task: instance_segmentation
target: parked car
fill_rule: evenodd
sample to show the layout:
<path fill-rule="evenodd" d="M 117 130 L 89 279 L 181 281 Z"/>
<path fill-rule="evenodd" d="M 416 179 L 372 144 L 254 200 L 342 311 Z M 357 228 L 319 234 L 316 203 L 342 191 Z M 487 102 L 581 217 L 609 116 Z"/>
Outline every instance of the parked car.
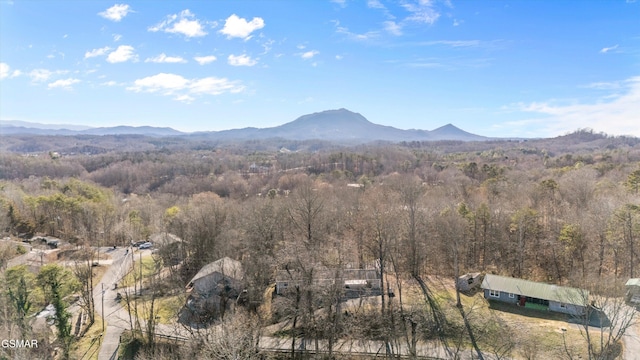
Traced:
<path fill-rule="evenodd" d="M 152 247 L 154 245 L 150 242 L 146 242 L 144 243 L 140 245 L 139 244 L 139 249 L 148 249 Z"/>
<path fill-rule="evenodd" d="M 135 242 L 132 242 L 132 246 L 134 247 L 138 247 L 143 244 L 147 242 L 145 241 L 139 241 Z"/>

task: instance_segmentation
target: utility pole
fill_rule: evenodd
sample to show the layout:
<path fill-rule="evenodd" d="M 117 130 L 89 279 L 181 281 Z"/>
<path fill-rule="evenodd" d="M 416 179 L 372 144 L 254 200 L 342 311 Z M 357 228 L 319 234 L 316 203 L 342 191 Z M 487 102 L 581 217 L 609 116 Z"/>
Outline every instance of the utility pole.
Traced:
<path fill-rule="evenodd" d="M 142 294 L 142 260 L 142 252 L 140 252 L 139 255 L 139 260 L 140 278 L 140 294 Z"/>
<path fill-rule="evenodd" d="M 104 334 L 105 329 L 104 320 L 105 322 L 104 311 L 104 295 L 105 291 L 104 290 L 104 283 L 101 283 L 102 295 L 102 311 L 101 315 L 102 319 L 102 333 Z"/>

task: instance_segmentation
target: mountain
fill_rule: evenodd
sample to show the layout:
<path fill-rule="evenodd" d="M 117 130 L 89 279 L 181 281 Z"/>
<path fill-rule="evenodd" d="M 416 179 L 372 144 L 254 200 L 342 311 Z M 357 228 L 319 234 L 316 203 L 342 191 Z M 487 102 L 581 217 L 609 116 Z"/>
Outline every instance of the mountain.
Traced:
<path fill-rule="evenodd" d="M 293 121 L 277 127 L 273 128 L 264 129 L 267 134 L 274 137 L 280 137 L 289 139 L 306 140 L 314 139 L 327 140 L 339 140 L 343 141 L 348 140 L 364 141 L 383 140 L 392 141 L 413 140 L 414 134 L 407 133 L 406 131 L 387 126 L 375 124 L 369 121 L 363 115 L 344 109 L 329 110 L 302 116 Z"/>
<path fill-rule="evenodd" d="M 322 140 L 343 143 L 363 143 L 375 141 L 388 141 L 392 142 L 409 141 L 435 141 L 444 140 L 467 141 L 485 141 L 489 138 L 469 133 L 458 128 L 451 124 L 443 126 L 432 131 L 415 129 L 405 130 L 373 123 L 360 114 L 343 108 L 335 110 L 329 110 L 301 116 L 295 120 L 276 127 L 264 128 L 248 128 L 206 132 L 184 133 L 173 129 L 147 126 L 136 127 L 128 126 L 93 128 L 79 130 L 43 128 L 35 126 L 36 124 L 21 124 L 26 126 L 17 126 L 0 121 L 0 135 L 24 134 L 51 135 L 138 135 L 157 137 L 164 137 L 185 135 L 192 138 L 212 140 L 252 140 L 257 139 L 280 138 L 288 140 Z"/>
<path fill-rule="evenodd" d="M 314 139 L 345 143 L 362 143 L 374 141 L 429 141 L 446 140 L 469 141 L 486 141 L 488 138 L 466 132 L 450 124 L 432 131 L 422 130 L 403 130 L 370 122 L 363 115 L 342 108 L 335 110 L 329 110 L 301 116 L 293 121 L 279 126 L 268 128 L 250 128 L 227 130 L 216 132 L 198 133 L 199 136 L 204 136 L 209 139 L 221 140 L 238 139 L 254 139 L 281 138 L 289 140 L 310 140 Z"/>
<path fill-rule="evenodd" d="M 179 131 L 168 127 L 160 127 L 142 126 L 138 127 L 128 126 L 118 126 L 114 127 L 107 127 L 93 128 L 81 131 L 79 131 L 80 134 L 91 135 L 141 135 L 157 137 L 172 136 L 184 135 L 185 133 Z"/>
<path fill-rule="evenodd" d="M 92 127 L 82 125 L 60 124 L 43 124 L 25 121 L 15 120 L 2 120 L 0 123 L 0 127 L 9 126 L 25 128 L 41 129 L 60 130 L 68 130 L 77 131 L 89 129 Z"/>
<path fill-rule="evenodd" d="M 481 141 L 488 140 L 488 138 L 484 137 L 464 131 L 451 124 L 447 124 L 447 125 L 440 127 L 429 132 L 430 136 L 433 140 L 450 140 L 473 141 Z"/>
<path fill-rule="evenodd" d="M 159 137 L 183 135 L 186 134 L 167 127 L 162 127 L 140 126 L 141 127 L 125 126 L 90 128 L 92 127 L 68 125 L 71 128 L 64 128 L 65 125 L 54 125 L 42 124 L 18 121 L 2 121 L 0 124 L 0 135 L 58 135 L 62 136 L 81 135 L 141 135 L 155 137 Z"/>

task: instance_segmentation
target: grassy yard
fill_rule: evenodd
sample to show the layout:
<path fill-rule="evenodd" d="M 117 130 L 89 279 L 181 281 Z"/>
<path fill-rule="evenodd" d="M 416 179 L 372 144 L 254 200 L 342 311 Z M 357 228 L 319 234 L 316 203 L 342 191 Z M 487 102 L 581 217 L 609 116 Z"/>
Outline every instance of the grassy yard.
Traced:
<path fill-rule="evenodd" d="M 508 356 L 516 359 L 521 358 L 559 358 L 566 357 L 566 351 L 570 352 L 574 358 L 587 358 L 587 344 L 579 329 L 568 323 L 569 315 L 540 310 L 519 307 L 514 305 L 496 302 L 489 302 L 483 298 L 483 294 L 480 292 L 472 296 L 460 295 L 463 307 L 471 322 L 476 324 L 478 342 L 481 349 L 490 353 L 498 354 L 512 347 Z M 450 295 L 455 296 L 453 289 Z"/>
<path fill-rule="evenodd" d="M 159 317 L 158 321 L 161 323 L 166 324 L 170 323 L 176 320 L 177 315 L 180 310 L 185 303 L 186 299 L 185 295 L 175 295 L 173 296 L 169 296 L 156 299 L 157 315 Z"/>
<path fill-rule="evenodd" d="M 553 312 L 524 308 L 497 302 L 489 302 L 484 299 L 482 292 L 471 295 L 461 294 L 461 302 L 474 331 L 479 347 L 488 354 L 505 356 L 516 359 L 525 358 L 540 358 L 549 359 L 566 357 L 565 345 L 574 358 L 587 358 L 587 343 L 576 326 L 568 323 L 570 316 Z M 456 298 L 453 280 L 431 277 L 425 280 L 436 301 L 443 311 L 453 330 L 447 335 L 452 346 L 459 346 L 467 351 L 472 347 L 461 315 L 456 305 Z M 403 280 L 402 285 L 403 304 L 425 304 L 424 296 L 418 282 L 411 280 Z M 391 282 L 395 283 L 396 301 L 398 301 L 398 288 L 394 278 Z"/>
<path fill-rule="evenodd" d="M 154 312 L 158 322 L 162 324 L 168 324 L 176 322 L 177 314 L 185 303 L 186 299 L 185 295 L 176 295 L 155 298 L 154 308 Z M 151 310 L 151 300 L 149 296 L 144 296 L 137 299 L 137 308 L 139 317 L 145 319 L 149 317 L 149 313 Z"/>
<path fill-rule="evenodd" d="M 135 258 L 133 269 L 123 277 L 119 284 L 119 287 L 129 287 L 134 285 L 135 281 L 139 281 L 141 272 L 142 278 L 143 279 L 147 278 L 159 271 L 156 267 L 156 261 L 153 256 L 148 255 L 141 258 L 134 256 L 134 260 Z M 142 264 L 142 269 L 140 269 L 140 264 Z"/>
<path fill-rule="evenodd" d="M 102 332 L 103 320 L 100 316 L 96 315 L 94 323 L 86 334 L 75 343 L 72 355 L 73 359 L 88 360 L 97 360 L 102 340 Z M 107 325 L 105 321 L 104 325 L 106 329 Z"/>

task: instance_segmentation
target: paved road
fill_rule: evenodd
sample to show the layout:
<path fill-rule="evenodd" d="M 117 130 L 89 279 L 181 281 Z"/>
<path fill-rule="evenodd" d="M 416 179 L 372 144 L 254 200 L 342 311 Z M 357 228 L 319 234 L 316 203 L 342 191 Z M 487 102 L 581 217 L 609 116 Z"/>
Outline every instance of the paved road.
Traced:
<path fill-rule="evenodd" d="M 120 336 L 124 330 L 130 328 L 127 313 L 115 299 L 117 291 L 112 286 L 127 273 L 131 266 L 132 262 L 131 255 L 126 256 L 126 250 L 123 248 L 110 252 L 112 259 L 112 264 L 103 276 L 101 281 L 94 289 L 94 302 L 96 310 L 105 321 L 107 325 L 105 333 L 103 335 L 101 346 L 98 357 L 99 360 L 109 360 L 118 347 Z M 102 312 L 103 306 L 104 299 L 104 313 Z"/>
<path fill-rule="evenodd" d="M 114 284 L 119 282 L 131 268 L 133 261 L 133 256 L 138 257 L 139 252 L 132 253 L 131 249 L 127 254 L 126 248 L 111 251 L 112 263 L 110 267 L 104 275 L 101 281 L 94 289 L 94 299 L 97 312 L 106 320 L 107 324 L 106 330 L 103 336 L 102 342 L 98 357 L 98 360 L 110 360 L 118 348 L 121 334 L 126 330 L 131 328 L 128 311 L 124 308 L 125 302 L 115 300 L 118 292 L 122 293 L 126 289 L 114 289 Z M 157 324 L 155 333 L 170 337 L 188 338 L 189 334 L 185 329 L 179 326 L 173 326 L 162 324 Z M 102 313 L 102 289 L 104 289 L 104 316 Z M 140 319 L 140 325 L 144 330 L 145 324 L 144 320 Z M 133 289 L 131 287 L 128 292 L 133 293 Z"/>
<path fill-rule="evenodd" d="M 636 324 L 628 329 L 623 337 L 624 349 L 624 360 L 640 360 L 640 332 L 639 330 L 640 324 Z"/>

